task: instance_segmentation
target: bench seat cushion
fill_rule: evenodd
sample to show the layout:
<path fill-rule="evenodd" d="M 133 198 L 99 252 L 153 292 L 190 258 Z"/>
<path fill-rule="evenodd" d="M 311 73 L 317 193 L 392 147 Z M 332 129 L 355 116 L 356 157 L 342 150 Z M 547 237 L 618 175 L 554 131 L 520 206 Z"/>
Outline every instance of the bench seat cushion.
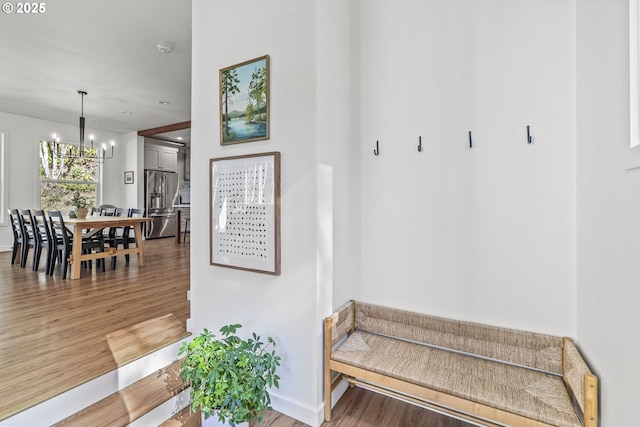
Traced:
<path fill-rule="evenodd" d="M 356 331 L 332 353 L 331 359 L 364 369 L 412 383 L 492 407 L 507 411 L 559 427 L 580 427 L 581 423 L 576 415 L 570 398 L 560 376 L 436 348 L 361 331 Z"/>
<path fill-rule="evenodd" d="M 563 371 L 562 351 L 563 345 L 562 338 L 549 335 L 443 318 L 392 308 L 357 302 L 355 306 L 355 329 L 446 348 L 482 356 L 561 375 Z"/>

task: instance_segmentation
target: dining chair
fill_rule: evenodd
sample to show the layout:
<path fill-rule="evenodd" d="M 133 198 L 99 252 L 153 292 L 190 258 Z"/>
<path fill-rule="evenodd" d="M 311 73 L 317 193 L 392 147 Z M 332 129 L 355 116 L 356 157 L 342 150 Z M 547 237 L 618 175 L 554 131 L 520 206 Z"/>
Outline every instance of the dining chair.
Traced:
<path fill-rule="evenodd" d="M 124 234 L 126 242 L 126 248 L 128 248 L 131 243 L 136 244 L 135 235 L 135 231 L 132 226 L 128 226 Z M 136 217 L 141 218 L 146 217 L 146 209 L 136 208 L 131 208 L 128 212 L 128 217 Z M 145 224 L 143 221 L 139 224 L 142 235 L 144 235 L 144 228 Z M 129 262 L 129 257 L 130 256 L 126 255 L 127 262 Z"/>
<path fill-rule="evenodd" d="M 184 223 L 183 238 L 182 240 L 185 244 L 186 242 L 187 232 L 190 236 L 190 213 L 186 213 L 188 214 L 184 215 Z"/>
<path fill-rule="evenodd" d="M 62 269 L 62 279 L 66 279 L 68 267 L 68 260 L 71 254 L 72 242 L 72 234 L 65 226 L 62 212 L 58 211 L 48 211 L 49 222 L 52 239 L 53 256 L 48 275 L 53 276 L 55 268 L 56 259 L 59 259 Z"/>
<path fill-rule="evenodd" d="M 20 225 L 22 236 L 21 254 L 20 265 L 24 269 L 26 265 L 30 247 L 35 247 L 36 244 L 35 235 L 33 228 L 33 220 L 31 216 L 31 213 L 28 209 L 24 210 L 20 209 L 18 212 L 18 217 Z M 34 256 L 34 264 L 35 262 L 35 254 Z"/>
<path fill-rule="evenodd" d="M 128 212 L 128 217 L 145 217 L 146 215 L 146 209 L 138 208 L 130 208 Z M 140 225 L 143 236 L 144 235 L 146 223 L 142 222 Z M 135 241 L 135 238 L 130 236 L 133 240 L 131 241 Z"/>
<path fill-rule="evenodd" d="M 114 216 L 117 208 L 116 206 L 107 204 L 102 204 L 104 205 L 100 205 L 97 209 L 98 211 L 98 215 L 103 216 Z"/>
<path fill-rule="evenodd" d="M 13 242 L 11 262 L 12 266 L 15 263 L 18 253 L 22 248 L 22 231 L 19 219 L 19 213 L 17 209 L 8 209 L 9 216 L 12 228 L 14 241 Z"/>
<path fill-rule="evenodd" d="M 121 244 L 124 249 L 128 249 L 131 243 L 135 243 L 135 234 L 132 235 L 133 230 L 132 226 L 123 226 L 121 234 L 114 235 L 114 238 L 110 242 L 109 246 L 116 248 Z M 145 209 L 132 208 L 127 211 L 127 217 L 144 217 L 146 213 Z M 112 258 L 112 269 L 115 269 L 117 256 Z M 130 259 L 130 254 L 125 254 L 126 263 L 129 263 Z"/>
<path fill-rule="evenodd" d="M 31 215 L 35 239 L 34 253 L 33 270 L 37 272 L 43 249 L 47 249 L 46 268 L 47 275 L 49 273 L 51 262 L 51 258 L 54 251 L 52 249 L 52 238 L 49 224 L 43 210 L 32 210 Z"/>
<path fill-rule="evenodd" d="M 62 212 L 58 211 L 48 211 L 49 222 L 52 240 L 53 255 L 49 272 L 50 277 L 54 274 L 56 260 L 59 260 L 62 267 L 62 279 L 66 279 L 68 269 L 70 254 L 71 256 L 74 236 L 72 232 L 67 228 L 64 222 L 64 218 Z M 96 246 L 96 242 L 91 239 L 83 239 L 82 247 L 83 253 L 96 248 L 104 250 L 104 246 Z M 102 271 L 105 272 L 105 263 L 102 261 Z M 97 268 L 100 265 L 97 260 L 96 264 Z"/>
<path fill-rule="evenodd" d="M 119 226 L 117 227 L 111 227 L 107 229 L 104 235 L 105 237 L 105 244 L 112 248 L 117 249 L 120 244 L 124 245 L 124 234 L 126 227 L 124 226 Z M 109 209 L 106 215 L 118 216 L 119 217 L 126 213 L 124 208 L 113 208 L 113 210 Z M 115 269 L 117 256 L 112 256 L 111 267 L 113 269 Z M 128 255 L 126 255 L 127 259 L 128 262 Z"/>
<path fill-rule="evenodd" d="M 90 236 L 83 237 L 83 252 L 87 253 L 95 250 L 103 252 L 109 235 L 109 228 L 103 229 L 96 233 L 94 233 Z M 106 216 L 114 216 L 117 209 L 115 206 L 109 205 L 101 205 L 96 208 L 92 208 L 91 215 Z M 104 259 L 96 259 L 96 267 L 102 266 L 103 273 L 105 270 Z M 89 268 L 91 268 L 92 261 L 88 261 Z"/>

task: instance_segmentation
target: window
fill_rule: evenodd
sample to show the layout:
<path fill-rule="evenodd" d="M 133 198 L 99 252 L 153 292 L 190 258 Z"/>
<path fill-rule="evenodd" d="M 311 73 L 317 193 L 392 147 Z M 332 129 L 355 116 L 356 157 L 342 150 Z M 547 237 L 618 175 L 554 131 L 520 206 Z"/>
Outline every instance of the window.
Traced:
<path fill-rule="evenodd" d="M 98 184 L 98 163 L 88 159 L 74 158 L 78 153 L 78 146 L 69 144 L 58 143 L 51 141 L 40 141 L 40 158 L 41 208 L 45 210 L 60 210 L 67 211 L 75 209 L 74 199 L 80 198 L 88 201 L 88 205 L 96 205 L 96 200 Z M 88 152 L 93 151 L 90 155 L 96 155 L 95 150 L 84 149 Z"/>

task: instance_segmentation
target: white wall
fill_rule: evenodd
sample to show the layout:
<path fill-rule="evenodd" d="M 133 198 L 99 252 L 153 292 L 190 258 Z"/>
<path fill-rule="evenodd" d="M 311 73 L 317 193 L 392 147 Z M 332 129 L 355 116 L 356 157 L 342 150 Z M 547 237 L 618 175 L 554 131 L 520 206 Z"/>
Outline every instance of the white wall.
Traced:
<path fill-rule="evenodd" d="M 633 426 L 632 410 L 640 390 L 634 368 L 639 346 L 633 330 L 640 322 L 637 306 L 639 276 L 637 242 L 640 235 L 640 198 L 636 197 L 640 172 L 623 170 L 628 154 L 628 20 L 626 0 L 463 1 L 357 0 L 279 1 L 276 7 L 252 0 L 228 2 L 193 1 L 193 227 L 207 232 L 192 234 L 192 312 L 195 329 L 239 321 L 249 329 L 276 338 L 283 360 L 281 389 L 273 392 L 275 407 L 314 426 L 320 413 L 321 315 L 352 297 L 451 317 L 574 336 L 601 380 L 602 426 Z M 282 276 L 275 277 L 209 266 L 208 258 L 208 158 L 273 150 L 282 151 Z M 264 54 L 271 54 L 271 140 L 221 148 L 218 133 L 218 69 Z M 54 132 L 76 135 L 76 127 L 0 112 L 0 130 L 6 131 L 10 207 L 28 207 L 37 204 L 37 140 Z M 131 187 L 122 196 L 122 172 L 134 168 L 129 157 L 142 150 L 138 137 L 129 134 L 113 138 L 127 145 L 126 158 L 110 163 L 105 189 L 110 200 L 131 204 Z M 0 227 L 0 248 L 7 249 L 12 237 L 7 227 Z M 525 126 L 530 124 L 536 141 L 531 146 L 524 142 Z M 424 152 L 416 153 L 417 136 L 423 136 Z M 468 149 L 467 131 L 473 130 L 475 146 Z M 381 156 L 373 157 L 374 141 L 380 140 Z M 137 159 L 136 181 L 140 184 L 142 165 Z"/>
<path fill-rule="evenodd" d="M 427 2 L 370 0 L 361 2 L 361 99 L 360 103 L 362 170 L 362 298 L 369 301 L 444 316 L 562 335 L 576 336 L 575 214 L 575 1 L 518 1 L 504 0 Z M 526 125 L 531 125 L 535 143 L 526 144 Z M 372 154 L 377 140 L 380 144 L 380 156 Z M 417 152 L 418 137 L 422 136 L 423 152 Z M 474 146 L 469 148 L 468 131 L 472 131 Z"/>
<path fill-rule="evenodd" d="M 78 142 L 78 129 L 77 125 L 66 124 L 0 112 L 0 130 L 5 133 L 8 174 L 8 207 L 12 209 L 19 209 L 38 208 L 40 203 L 39 196 L 39 163 L 38 144 L 41 139 L 50 137 L 54 132 L 64 140 Z M 127 153 L 125 142 L 130 143 L 123 135 L 114 133 L 91 129 L 86 129 L 87 135 L 94 134 L 97 140 L 115 141 L 116 147 L 114 158 L 105 162 L 104 173 L 103 202 L 119 205 L 127 201 L 124 196 L 124 164 Z M 12 230 L 8 227 L 0 227 L 0 250 L 10 250 L 13 241 Z"/>
<path fill-rule="evenodd" d="M 341 0 L 324 0 L 316 2 L 316 37 L 317 77 L 316 81 L 317 109 L 318 201 L 318 273 L 319 287 L 327 292 L 321 310 L 339 306 L 354 298 L 359 289 L 360 267 L 359 255 L 360 251 L 360 188 L 359 173 L 360 169 L 359 148 L 353 141 L 357 140 L 358 127 L 354 125 L 353 105 L 357 100 L 352 79 L 355 67 L 352 63 L 358 47 L 352 41 L 352 3 Z M 329 315 L 331 311 L 319 313 L 323 317 Z"/>
<path fill-rule="evenodd" d="M 629 117 L 628 2 L 624 0 L 591 0 L 577 2 L 577 132 L 578 140 L 577 163 L 578 261 L 578 322 L 579 344 L 599 378 L 601 389 L 600 402 L 603 427 L 615 426 L 630 427 L 639 424 L 633 411 L 640 393 L 640 376 L 637 369 L 637 355 L 640 351 L 637 329 L 640 324 L 640 311 L 637 304 L 640 299 L 640 255 L 638 243 L 640 239 L 640 169 L 624 171 L 633 156 L 629 147 Z"/>
<path fill-rule="evenodd" d="M 102 174 L 103 183 L 100 204 L 108 204 L 125 208 L 134 207 L 127 204 L 127 195 L 130 185 L 125 186 L 124 181 L 124 171 L 132 169 L 127 169 L 127 165 L 136 161 L 136 157 L 129 157 L 131 153 L 130 147 L 135 145 L 135 133 L 127 134 L 114 134 L 117 139 L 113 157 L 114 158 L 106 160 L 103 164 Z M 96 134 L 96 138 L 100 139 L 108 137 Z"/>
<path fill-rule="evenodd" d="M 273 407 L 311 425 L 318 425 L 321 417 L 322 316 L 330 311 L 331 289 L 326 289 L 337 269 L 343 270 L 349 259 L 333 262 L 333 246 L 342 243 L 331 235 L 333 227 L 344 227 L 344 219 L 332 221 L 323 205 L 343 196 L 343 189 L 335 180 L 344 176 L 345 162 L 336 165 L 334 156 L 325 157 L 320 141 L 333 145 L 343 144 L 339 151 L 348 150 L 348 119 L 338 117 L 333 129 L 339 138 L 318 128 L 318 122 L 326 123 L 336 117 L 320 112 L 319 107 L 329 102 L 320 91 L 324 88 L 334 93 L 338 90 L 326 82 L 318 83 L 319 77 L 329 79 L 331 61 L 320 68 L 316 35 L 317 3 L 312 1 L 280 0 L 277 6 L 259 1 L 213 2 L 198 0 L 193 2 L 192 99 L 191 228 L 201 232 L 191 233 L 191 312 L 195 332 L 205 327 L 216 332 L 223 324 L 237 322 L 243 324 L 245 335 L 254 330 L 262 336 L 272 336 L 279 344 L 279 353 L 282 357 L 280 390 L 272 390 Z M 209 265 L 209 159 L 213 158 L 280 150 L 282 167 L 281 210 L 282 274 L 277 277 Z M 220 69 L 266 54 L 270 55 L 270 137 L 268 141 L 219 146 L 218 74 Z M 327 30 L 331 4 L 340 7 L 336 1 L 321 5 L 323 30 Z M 336 63 L 341 71 L 345 66 L 345 54 L 340 47 Z M 349 98 L 347 89 L 334 103 Z M 343 21 L 339 31 L 345 32 Z M 236 17 L 230 20 L 215 17 Z M 347 106 L 337 111 L 349 111 Z"/>
<path fill-rule="evenodd" d="M 134 184 L 124 185 L 124 189 L 123 193 L 124 201 L 120 206 L 127 208 L 144 208 L 144 137 L 137 135 L 137 131 L 122 135 L 126 151 L 124 155 L 125 157 L 123 164 L 123 171 L 134 171 Z M 124 181 L 124 174 L 122 178 Z"/>
<path fill-rule="evenodd" d="M 468 2 L 307 1 L 280 0 L 277 7 L 250 0 L 217 4 L 196 0 L 193 5 L 192 192 L 192 226 L 208 232 L 192 234 L 192 255 L 192 318 L 195 331 L 236 321 L 280 341 L 284 358 L 282 388 L 274 392 L 275 408 L 315 426 L 321 413 L 321 319 L 328 311 L 352 297 L 446 316 L 576 337 L 576 225 L 575 0 L 518 2 L 503 0 Z M 208 158 L 273 150 L 282 151 L 282 276 L 275 277 L 209 266 Z M 223 147 L 219 146 L 218 69 L 268 53 L 271 58 L 271 140 Z M 211 21 L 212 16 L 242 17 L 242 27 L 235 19 Z M 535 143 L 525 141 L 526 125 L 531 125 Z M 474 149 L 468 149 L 467 131 L 474 131 Z M 375 141 L 380 140 L 381 156 L 373 156 Z M 416 152 L 419 135 L 423 136 L 424 152 Z"/>

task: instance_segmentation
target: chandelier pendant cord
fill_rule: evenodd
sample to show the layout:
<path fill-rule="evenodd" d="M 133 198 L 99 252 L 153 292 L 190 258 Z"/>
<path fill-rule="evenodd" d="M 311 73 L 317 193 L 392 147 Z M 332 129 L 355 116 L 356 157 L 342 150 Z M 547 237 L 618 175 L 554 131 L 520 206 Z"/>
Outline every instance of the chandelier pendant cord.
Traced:
<path fill-rule="evenodd" d="M 95 154 L 85 152 L 85 128 L 84 105 L 84 97 L 88 92 L 81 90 L 77 90 L 78 94 L 81 95 L 81 114 L 79 118 L 79 152 L 77 155 L 65 156 L 70 159 L 81 159 L 103 163 L 107 159 L 113 158 L 114 152 L 114 142 L 111 140 L 111 151 L 109 156 L 106 155 L 106 144 L 103 143 L 101 147 L 97 149 Z M 60 139 L 53 134 L 53 142 L 56 143 L 60 142 Z M 91 150 L 94 150 L 94 142 L 92 134 L 90 137 L 91 141 Z"/>
<path fill-rule="evenodd" d="M 87 92 L 79 90 L 78 92 L 81 96 L 81 115 L 79 119 L 80 139 L 79 138 L 80 143 L 80 147 L 79 151 L 80 153 L 80 157 L 83 158 L 84 156 L 84 144 L 85 138 L 84 140 L 85 128 L 85 120 L 83 110 L 83 104 L 84 96 L 87 95 Z M 93 140 L 92 142 L 92 149 L 93 147 Z"/>

